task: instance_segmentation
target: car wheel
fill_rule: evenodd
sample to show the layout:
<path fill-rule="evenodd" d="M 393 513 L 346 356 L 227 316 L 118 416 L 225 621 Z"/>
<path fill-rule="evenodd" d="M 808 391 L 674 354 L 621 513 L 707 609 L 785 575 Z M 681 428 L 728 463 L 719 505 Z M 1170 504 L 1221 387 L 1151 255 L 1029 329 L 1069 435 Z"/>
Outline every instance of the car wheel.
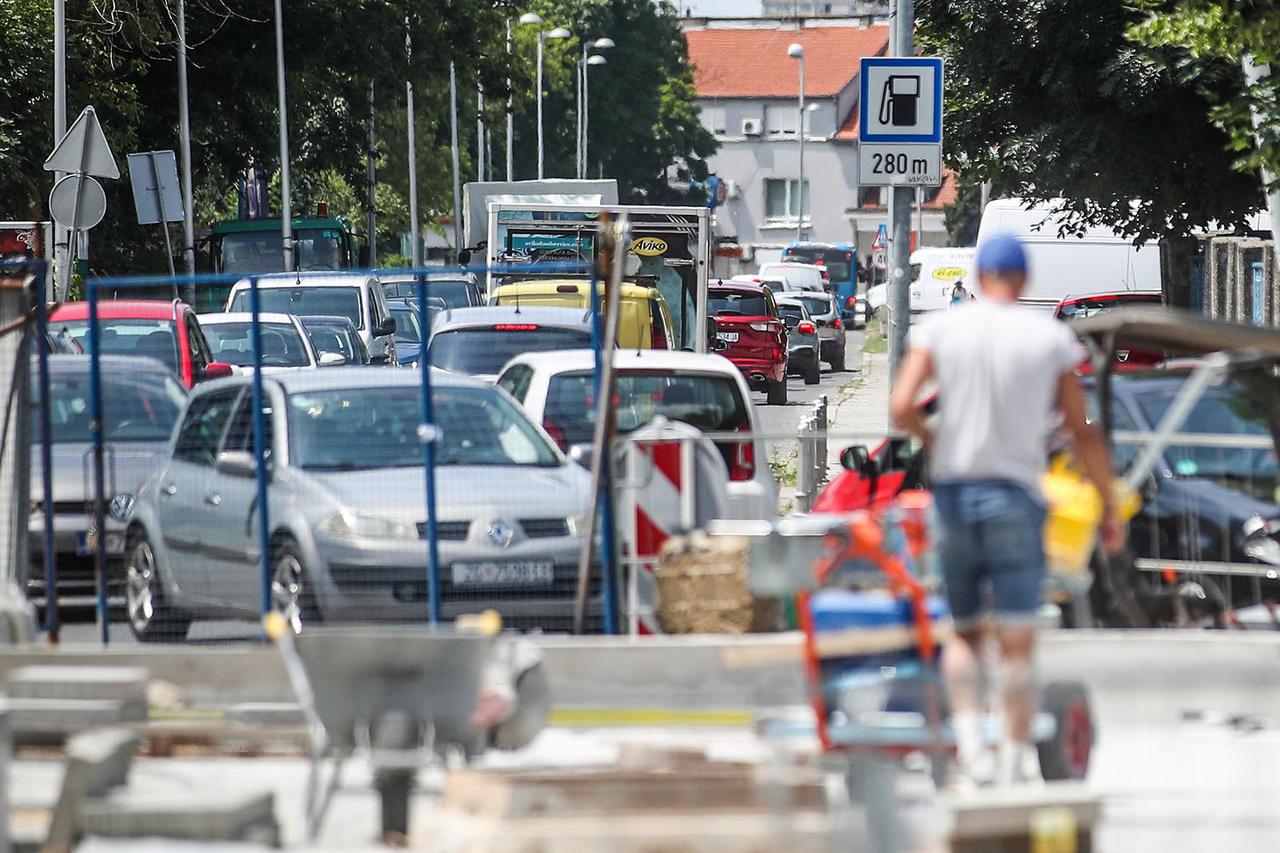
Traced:
<path fill-rule="evenodd" d="M 832 372 L 843 372 L 845 369 L 845 347 L 841 346 L 834 357 L 829 362 Z"/>
<path fill-rule="evenodd" d="M 819 383 L 820 379 L 820 362 L 815 358 L 811 364 L 807 366 L 803 372 L 803 380 L 806 385 L 815 385 Z"/>
<path fill-rule="evenodd" d="M 777 382 L 769 382 L 766 390 L 768 405 L 786 405 L 788 400 L 787 384 L 785 378 L 781 381 Z"/>
<path fill-rule="evenodd" d="M 190 627 L 190 617 L 176 613 L 166 604 L 154 550 L 145 534 L 139 534 L 130 543 L 127 553 L 124 573 L 126 609 L 130 629 L 135 638 L 142 642 L 177 642 L 185 639 Z"/>
<path fill-rule="evenodd" d="M 272 608 L 286 619 L 295 633 L 299 633 L 305 624 L 311 624 L 320 621 L 320 614 L 314 603 L 314 596 L 309 578 L 296 545 L 291 540 L 284 540 L 276 545 L 273 552 L 271 594 Z"/>
<path fill-rule="evenodd" d="M 1087 694 L 1083 685 L 1078 682 L 1049 682 L 1044 689 L 1042 708 L 1053 716 L 1056 725 L 1053 737 L 1037 745 L 1043 778 L 1047 781 L 1082 780 L 1086 776 L 1094 739 L 1094 726 Z"/>

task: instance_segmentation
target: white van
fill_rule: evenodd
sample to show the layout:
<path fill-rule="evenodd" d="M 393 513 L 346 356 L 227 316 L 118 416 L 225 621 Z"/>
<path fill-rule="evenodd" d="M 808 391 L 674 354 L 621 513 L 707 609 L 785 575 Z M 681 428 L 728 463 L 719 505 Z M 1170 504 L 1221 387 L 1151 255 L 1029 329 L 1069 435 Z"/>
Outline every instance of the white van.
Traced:
<path fill-rule="evenodd" d="M 975 249 L 968 247 L 956 248 L 921 248 L 912 253 L 910 257 L 911 283 L 909 293 L 911 313 L 919 313 L 946 308 L 950 304 L 953 291 L 957 284 L 963 286 L 967 292 L 972 293 L 977 289 L 973 270 Z"/>
<path fill-rule="evenodd" d="M 1159 247 L 1151 241 L 1139 249 L 1128 239 L 1105 227 L 1087 227 L 1081 236 L 1058 236 L 1064 220 L 1060 200 L 1037 203 L 1028 210 L 1026 201 L 1018 199 L 998 199 L 990 202 L 984 210 L 977 241 L 979 247 L 992 235 L 1003 233 L 1015 235 L 1023 242 L 1029 261 L 1029 284 L 1020 301 L 1050 311 L 1065 297 L 1138 291 L 1161 292 Z"/>
<path fill-rule="evenodd" d="M 786 281 L 788 290 L 795 290 L 824 291 L 825 287 L 821 269 L 814 265 L 791 262 L 775 262 L 762 264 L 759 269 L 758 278 L 780 278 Z"/>
<path fill-rule="evenodd" d="M 364 274 L 287 272 L 258 276 L 260 311 L 304 316 L 316 315 L 333 316 L 346 316 L 354 325 L 370 354 L 372 364 L 397 364 L 395 349 L 395 321 L 390 312 L 382 287 L 377 278 Z M 225 310 L 231 312 L 250 311 L 250 280 L 245 278 L 235 284 L 230 292 Z"/>

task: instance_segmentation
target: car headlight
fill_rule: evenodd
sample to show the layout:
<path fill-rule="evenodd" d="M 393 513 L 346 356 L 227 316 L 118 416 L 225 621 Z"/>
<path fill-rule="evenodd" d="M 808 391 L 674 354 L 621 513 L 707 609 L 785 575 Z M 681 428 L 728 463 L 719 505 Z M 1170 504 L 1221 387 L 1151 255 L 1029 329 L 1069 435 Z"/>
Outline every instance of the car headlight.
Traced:
<path fill-rule="evenodd" d="M 417 526 L 410 522 L 399 521 L 381 516 L 365 514 L 342 510 L 327 519 L 318 526 L 321 531 L 330 535 L 341 537 L 410 540 L 415 540 L 419 538 Z"/>
<path fill-rule="evenodd" d="M 135 500 L 133 495 L 129 493 L 120 493 L 112 497 L 107 508 L 107 513 L 109 517 L 119 522 L 125 522 L 130 518 L 134 505 Z"/>

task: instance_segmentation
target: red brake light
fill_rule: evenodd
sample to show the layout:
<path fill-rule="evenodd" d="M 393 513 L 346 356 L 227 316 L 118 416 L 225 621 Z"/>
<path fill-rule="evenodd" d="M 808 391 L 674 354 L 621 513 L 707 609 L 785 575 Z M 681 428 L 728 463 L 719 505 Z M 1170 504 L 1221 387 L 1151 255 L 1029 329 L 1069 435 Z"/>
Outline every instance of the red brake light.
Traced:
<path fill-rule="evenodd" d="M 536 330 L 540 327 L 536 324 L 527 324 L 505 323 L 503 324 L 495 324 L 492 328 L 496 331 L 529 331 Z"/>
<path fill-rule="evenodd" d="M 846 299 L 846 307 L 854 310 L 857 306 L 857 296 L 851 296 Z"/>
<path fill-rule="evenodd" d="M 651 348 L 657 350 L 666 350 L 668 346 L 664 328 L 658 323 L 654 323 L 651 327 Z"/>
<path fill-rule="evenodd" d="M 752 439 L 748 438 L 736 443 L 732 462 L 730 466 L 730 474 L 731 480 L 738 481 L 751 480 L 755 474 L 754 445 Z M 744 422 L 734 432 L 749 433 L 751 428 L 749 422 Z"/>
<path fill-rule="evenodd" d="M 797 326 L 797 332 L 802 335 L 811 335 L 815 334 L 816 330 L 814 325 L 807 321 L 802 321 Z"/>
<path fill-rule="evenodd" d="M 556 443 L 562 451 L 567 451 L 567 441 L 563 430 L 558 426 L 549 420 L 544 420 L 543 424 L 543 428 Z"/>
<path fill-rule="evenodd" d="M 837 329 L 842 329 L 843 325 L 842 321 L 838 315 L 829 324 L 832 328 Z"/>

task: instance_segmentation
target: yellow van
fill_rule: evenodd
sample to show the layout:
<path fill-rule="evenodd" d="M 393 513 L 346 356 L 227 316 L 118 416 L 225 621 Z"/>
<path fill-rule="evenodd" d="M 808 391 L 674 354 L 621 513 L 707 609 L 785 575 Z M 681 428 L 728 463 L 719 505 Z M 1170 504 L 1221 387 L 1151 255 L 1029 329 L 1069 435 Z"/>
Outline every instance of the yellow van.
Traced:
<path fill-rule="evenodd" d="M 621 288 L 617 346 L 626 349 L 677 349 L 670 312 L 667 303 L 657 288 L 624 282 Z M 588 297 L 590 282 L 581 280 L 551 279 L 506 283 L 495 288 L 490 297 L 490 304 L 565 307 L 589 309 Z M 603 298 L 603 284 L 598 284 L 599 292 Z"/>

